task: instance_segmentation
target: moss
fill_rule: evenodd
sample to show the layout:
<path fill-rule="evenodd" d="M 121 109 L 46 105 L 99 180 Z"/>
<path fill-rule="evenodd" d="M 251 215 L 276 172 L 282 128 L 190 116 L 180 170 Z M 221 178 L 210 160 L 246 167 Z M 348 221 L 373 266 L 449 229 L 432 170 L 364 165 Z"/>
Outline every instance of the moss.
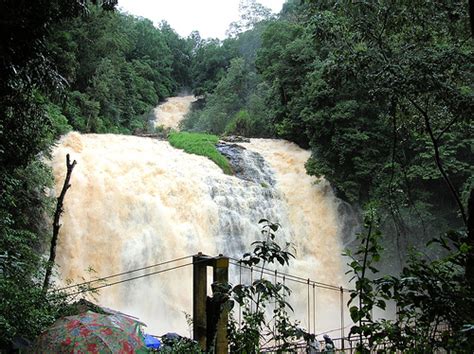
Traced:
<path fill-rule="evenodd" d="M 219 140 L 217 136 L 203 133 L 177 132 L 171 132 L 168 137 L 169 142 L 173 147 L 181 149 L 188 153 L 194 154 L 207 157 L 217 164 L 225 173 L 231 175 L 233 174 L 232 169 L 227 158 L 220 154 L 215 145 L 216 145 Z"/>

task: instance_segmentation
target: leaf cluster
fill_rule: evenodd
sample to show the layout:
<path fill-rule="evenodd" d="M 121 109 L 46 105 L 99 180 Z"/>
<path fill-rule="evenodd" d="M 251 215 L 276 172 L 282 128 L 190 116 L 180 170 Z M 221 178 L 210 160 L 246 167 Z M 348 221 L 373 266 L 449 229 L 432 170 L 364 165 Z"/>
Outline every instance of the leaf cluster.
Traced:
<path fill-rule="evenodd" d="M 231 287 L 230 296 L 242 309 L 242 319 L 240 324 L 233 318 L 229 321 L 228 330 L 231 351 L 242 353 L 258 352 L 262 346 L 268 343 L 280 343 L 282 350 L 289 347 L 291 342 L 307 334 L 295 323 L 290 320 L 289 311 L 294 311 L 288 301 L 291 291 L 284 283 L 274 282 L 264 278 L 263 271 L 266 265 L 273 264 L 289 265 L 289 260 L 295 256 L 288 251 L 288 244 L 284 249 L 275 242 L 276 233 L 281 226 L 264 219 L 258 222 L 262 224 L 262 232 L 263 240 L 255 241 L 253 252 L 244 254 L 239 262 L 249 267 L 259 266 L 261 270 L 260 275 L 249 285 L 241 284 Z"/>
<path fill-rule="evenodd" d="M 377 278 L 373 275 L 378 272 L 374 264 L 380 260 L 379 233 L 376 226 L 378 222 L 370 215 L 365 224 L 366 233 L 359 235 L 360 246 L 354 254 L 347 252 L 352 261 L 349 263 L 350 271 L 355 281 L 355 288 L 348 303 L 351 317 L 355 324 L 351 329 L 350 335 L 360 338 L 357 346 L 358 352 L 368 352 L 382 345 L 390 350 L 396 350 L 416 352 L 424 352 L 441 350 L 465 352 L 472 351 L 474 344 L 472 337 L 472 329 L 474 301 L 474 295 L 465 273 L 466 265 L 469 249 L 466 233 L 452 231 L 442 237 L 434 239 L 427 245 L 438 244 L 447 250 L 447 256 L 432 261 L 420 253 L 413 253 L 399 276 L 385 276 Z M 375 307 L 384 311 L 388 302 L 396 306 L 396 319 L 376 319 L 371 316 Z"/>

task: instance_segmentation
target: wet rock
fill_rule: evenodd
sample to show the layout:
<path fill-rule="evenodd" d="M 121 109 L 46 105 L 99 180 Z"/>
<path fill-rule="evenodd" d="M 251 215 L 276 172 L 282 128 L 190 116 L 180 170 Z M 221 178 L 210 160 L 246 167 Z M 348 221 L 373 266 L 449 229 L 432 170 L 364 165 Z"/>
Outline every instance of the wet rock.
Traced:
<path fill-rule="evenodd" d="M 236 177 L 245 180 L 257 183 L 264 187 L 274 186 L 275 180 L 273 177 L 273 172 L 262 156 L 255 152 L 248 150 L 241 146 L 236 144 L 228 144 L 220 141 L 216 146 L 217 150 L 228 159 L 232 167 Z"/>
<path fill-rule="evenodd" d="M 241 142 L 239 143 L 245 142 L 249 143 L 250 141 L 250 139 L 242 136 L 236 136 L 230 135 L 232 136 L 225 136 L 220 139 L 225 142 L 236 143 Z"/>

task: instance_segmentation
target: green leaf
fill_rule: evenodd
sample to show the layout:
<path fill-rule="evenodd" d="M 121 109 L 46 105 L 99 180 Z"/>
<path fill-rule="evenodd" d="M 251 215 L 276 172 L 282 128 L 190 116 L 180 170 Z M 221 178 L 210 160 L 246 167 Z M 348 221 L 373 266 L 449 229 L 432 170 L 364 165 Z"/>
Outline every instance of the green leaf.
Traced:
<path fill-rule="evenodd" d="M 357 306 L 351 306 L 349 310 L 350 311 L 350 315 L 353 322 L 357 322 L 363 317 L 361 317 L 362 315 L 359 310 Z"/>

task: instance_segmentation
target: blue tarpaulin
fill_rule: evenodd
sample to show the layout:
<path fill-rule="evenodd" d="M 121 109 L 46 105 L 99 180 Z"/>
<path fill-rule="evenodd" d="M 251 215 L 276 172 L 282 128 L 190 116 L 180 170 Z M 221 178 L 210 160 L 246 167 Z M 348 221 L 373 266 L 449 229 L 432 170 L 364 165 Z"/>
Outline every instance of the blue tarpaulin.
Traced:
<path fill-rule="evenodd" d="M 159 349 L 161 345 L 161 344 L 160 340 L 148 334 L 145 334 L 144 337 L 145 345 L 149 348 L 155 349 Z"/>

